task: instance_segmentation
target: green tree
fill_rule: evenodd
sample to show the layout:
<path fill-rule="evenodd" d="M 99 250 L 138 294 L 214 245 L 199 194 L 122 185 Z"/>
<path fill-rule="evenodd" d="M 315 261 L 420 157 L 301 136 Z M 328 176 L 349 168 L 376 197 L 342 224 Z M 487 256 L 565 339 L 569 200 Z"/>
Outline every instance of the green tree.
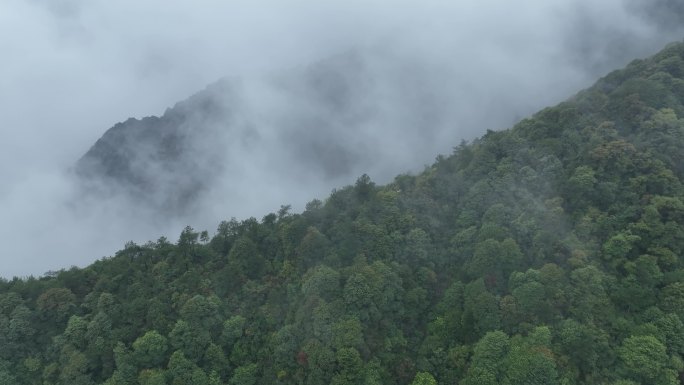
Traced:
<path fill-rule="evenodd" d="M 627 370 L 637 381 L 641 381 L 645 383 L 658 383 L 668 375 L 666 371 L 669 359 L 666 353 L 666 347 L 656 338 L 652 336 L 632 336 L 624 340 L 618 352 L 621 359 Z"/>
<path fill-rule="evenodd" d="M 566 319 L 561 322 L 558 328 L 559 349 L 566 354 L 571 363 L 575 365 L 579 372 L 580 377 L 585 379 L 594 378 L 598 375 L 599 368 L 610 367 L 614 358 L 614 353 L 609 344 L 609 336 L 602 330 L 590 324 L 582 324 L 572 319 Z"/>
<path fill-rule="evenodd" d="M 229 266 L 249 278 L 254 279 L 260 277 L 263 273 L 266 267 L 264 258 L 259 251 L 257 244 L 250 238 L 246 236 L 242 236 L 235 241 L 228 255 Z"/>
<path fill-rule="evenodd" d="M 219 297 L 213 296 L 208 296 L 196 295 L 185 302 L 180 311 L 180 316 L 192 326 L 208 331 L 217 331 L 221 323 L 221 319 L 219 313 L 219 309 L 221 305 Z"/>
<path fill-rule="evenodd" d="M 571 287 L 571 301 L 570 312 L 578 321 L 593 321 L 596 319 L 604 319 L 612 312 L 610 299 L 608 297 L 604 281 L 606 275 L 594 266 L 587 266 L 575 270 L 570 274 L 572 286 Z"/>
<path fill-rule="evenodd" d="M 430 373 L 426 372 L 421 372 L 417 373 L 414 379 L 411 383 L 411 385 L 437 385 L 437 381 L 435 379 Z"/>
<path fill-rule="evenodd" d="M 320 265 L 315 268 L 309 270 L 305 275 L 302 284 L 302 291 L 305 296 L 317 296 L 327 301 L 335 299 L 340 294 L 340 274 L 335 270 L 324 265 Z"/>
<path fill-rule="evenodd" d="M 516 340 L 511 349 L 507 358 L 507 374 L 508 382 L 512 385 L 551 385 L 558 384 L 558 374 L 555 362 L 553 358 L 553 354 L 549 347 L 551 340 L 551 333 L 548 327 L 543 326 L 535 328 L 524 340 Z"/>
<path fill-rule="evenodd" d="M 69 319 L 65 330 L 63 334 L 67 341 L 77 348 L 81 349 L 85 348 L 88 322 L 81 317 L 74 315 L 72 315 Z"/>
<path fill-rule="evenodd" d="M 167 372 L 170 380 L 171 385 L 204 385 L 208 384 L 208 377 L 196 364 L 186 358 L 180 350 L 176 350 L 171 356 L 169 360 Z"/>
<path fill-rule="evenodd" d="M 470 366 L 463 381 L 467 385 L 477 385 L 475 384 L 488 385 L 501 384 L 506 378 L 506 370 L 505 361 L 510 349 L 510 342 L 508 336 L 500 331 L 495 331 L 485 334 L 475 346 Z"/>
<path fill-rule="evenodd" d="M 462 324 L 465 332 L 472 337 L 483 336 L 486 332 L 493 331 L 500 328 L 501 322 L 498 299 L 486 289 L 483 279 L 479 279 L 466 285 L 464 294 L 463 317 Z"/>
<path fill-rule="evenodd" d="M 257 383 L 258 377 L 258 366 L 254 363 L 250 363 L 236 368 L 229 382 L 230 385 L 253 385 Z"/>
<path fill-rule="evenodd" d="M 166 354 L 168 347 L 167 339 L 156 331 L 152 330 L 147 332 L 142 336 L 135 340 L 133 344 L 133 357 L 140 368 L 151 368 L 160 367 L 164 362 L 166 358 Z"/>
<path fill-rule="evenodd" d="M 672 312 L 678 315 L 680 319 L 684 319 L 684 282 L 675 282 L 668 285 L 661 290 L 661 301 L 660 301 L 662 309 L 667 312 Z"/>
<path fill-rule="evenodd" d="M 140 372 L 138 377 L 138 381 L 140 385 L 167 385 L 166 377 L 163 371 L 159 369 L 145 369 Z"/>
<path fill-rule="evenodd" d="M 364 375 L 363 368 L 363 364 L 359 352 L 353 348 L 342 348 L 336 351 L 336 358 L 338 366 L 338 372 L 332 377 L 331 385 L 347 385 L 357 384 L 361 382 Z"/>
<path fill-rule="evenodd" d="M 59 385 L 89 385 L 94 384 L 88 370 L 88 361 L 84 354 L 75 350 L 62 352 L 64 360 L 59 376 Z"/>
<path fill-rule="evenodd" d="M 75 306 L 76 296 L 67 288 L 49 288 L 37 298 L 36 303 L 38 309 L 41 313 L 44 319 L 53 319 L 58 322 L 65 321 Z"/>
<path fill-rule="evenodd" d="M 506 278 L 513 271 L 521 266 L 523 256 L 517 243 L 512 238 L 508 238 L 500 242 L 494 239 L 487 239 L 477 244 L 472 259 L 466 267 L 472 279 L 483 278 L 487 281 L 489 287 L 493 287 L 501 291 L 506 285 Z"/>
<path fill-rule="evenodd" d="M 13 376 L 8 372 L 4 370 L 0 370 L 0 385 L 13 385 L 17 384 L 17 382 L 16 377 Z"/>
<path fill-rule="evenodd" d="M 244 330 L 247 322 L 246 318 L 240 315 L 235 315 L 225 321 L 223 325 L 223 330 L 221 338 L 225 348 L 231 348 L 237 342 L 239 338 L 243 336 Z"/>
<path fill-rule="evenodd" d="M 211 340 L 209 332 L 205 330 L 189 324 L 189 323 L 183 320 L 178 320 L 172 331 L 169 334 L 169 338 L 170 344 L 173 349 L 182 351 L 185 357 L 195 362 L 199 361 Z"/>
<path fill-rule="evenodd" d="M 203 360 L 204 364 L 203 367 L 212 371 L 220 375 L 226 375 L 230 367 L 229 362 L 222 349 L 217 345 L 213 343 L 210 343 L 204 355 Z"/>
<path fill-rule="evenodd" d="M 362 325 L 357 317 L 352 316 L 350 317 L 346 317 L 337 322 L 332 325 L 332 346 L 337 350 L 348 347 L 352 347 L 358 349 L 360 349 L 364 344 Z"/>

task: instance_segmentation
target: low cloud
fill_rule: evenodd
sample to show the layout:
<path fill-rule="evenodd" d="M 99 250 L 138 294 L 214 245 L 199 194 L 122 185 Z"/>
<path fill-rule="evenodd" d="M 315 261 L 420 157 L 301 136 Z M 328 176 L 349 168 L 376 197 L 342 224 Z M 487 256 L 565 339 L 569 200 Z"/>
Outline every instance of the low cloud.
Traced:
<path fill-rule="evenodd" d="M 503 129 L 536 110 L 565 99 L 609 71 L 657 51 L 670 41 L 683 39 L 684 11 L 679 2 L 668 0 L 545 1 L 529 0 L 512 3 L 504 0 L 440 1 L 367 1 L 321 2 L 298 0 L 263 2 L 203 0 L 199 2 L 47 0 L 6 0 L 0 3 L 0 50 L 4 53 L 0 79 L 1 130 L 0 239 L 5 247 L 0 255 L 0 276 L 28 275 L 76 265 L 82 266 L 118 250 L 128 240 L 143 242 L 165 235 L 174 240 L 185 224 L 212 231 L 221 219 L 260 217 L 286 203 L 299 210 L 312 198 L 324 198 L 332 188 L 351 183 L 363 172 L 384 183 L 400 172 L 418 172 L 439 153 L 447 153 L 463 139 L 473 139 L 488 129 Z M 162 115 L 167 108 L 222 77 L 239 84 L 240 116 L 245 128 L 241 135 L 207 136 L 192 143 L 199 154 L 218 143 L 228 151 L 209 187 L 191 212 L 169 219 L 119 193 L 95 200 L 81 194 L 68 170 L 108 128 L 131 117 Z M 197 171 L 213 166 L 200 162 Z"/>

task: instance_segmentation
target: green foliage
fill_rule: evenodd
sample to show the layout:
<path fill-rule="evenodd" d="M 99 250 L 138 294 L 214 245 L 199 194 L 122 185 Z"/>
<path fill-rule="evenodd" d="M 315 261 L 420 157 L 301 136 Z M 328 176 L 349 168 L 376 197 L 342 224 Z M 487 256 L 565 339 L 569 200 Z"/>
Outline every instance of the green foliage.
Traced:
<path fill-rule="evenodd" d="M 437 385 L 437 381 L 435 379 L 430 373 L 424 372 L 419 372 L 411 383 L 411 385 Z"/>
<path fill-rule="evenodd" d="M 464 142 L 417 175 L 401 175 L 383 187 L 362 176 L 352 185 L 334 191 L 325 201 L 313 200 L 302 213 L 293 213 L 288 205 L 262 219 L 222 221 L 214 235 L 186 226 L 175 245 L 164 238 L 140 246 L 130 242 L 113 257 L 100 260 L 85 268 L 64 270 L 38 278 L 0 280 L 0 384 L 135 384 L 154 385 L 429 384 L 504 385 L 553 384 L 676 384 L 684 364 L 684 51 L 681 42 L 600 80 L 597 85 L 504 131 L 490 132 L 469 144 Z"/>
<path fill-rule="evenodd" d="M 232 346 L 243 335 L 247 320 L 241 315 L 237 315 L 230 318 L 224 322 L 223 326 L 222 339 L 226 346 Z"/>
<path fill-rule="evenodd" d="M 475 346 L 471 363 L 464 381 L 465 384 L 500 384 L 506 377 L 505 359 L 509 353 L 510 345 L 509 337 L 501 331 L 488 332 Z"/>
<path fill-rule="evenodd" d="M 215 296 L 206 297 L 201 295 L 196 295 L 191 298 L 181 307 L 180 312 L 181 318 L 187 321 L 190 325 L 210 331 L 217 329 L 221 323 L 221 318 L 219 313 L 219 309 L 221 305 L 219 298 Z"/>
<path fill-rule="evenodd" d="M 208 378 L 205 372 L 202 370 L 195 364 L 186 358 L 181 351 L 177 350 L 171 356 L 169 360 L 167 373 L 170 380 L 171 385 L 202 385 L 208 383 Z"/>
<path fill-rule="evenodd" d="M 340 276 L 337 271 L 324 265 L 320 265 L 314 269 L 309 270 L 305 276 L 302 285 L 302 291 L 305 296 L 317 296 L 325 300 L 331 300 L 337 297 L 340 291 Z"/>
<path fill-rule="evenodd" d="M 648 383 L 667 383 L 662 381 L 669 376 L 666 370 L 668 359 L 666 352 L 666 347 L 656 338 L 652 336 L 631 336 L 623 341 L 622 345 L 619 350 L 619 355 L 627 370 L 636 380 Z"/>
<path fill-rule="evenodd" d="M 37 298 L 36 303 L 37 309 L 41 311 L 44 317 L 50 317 L 61 321 L 67 318 L 75 305 L 76 296 L 67 288 L 49 288 Z"/>
<path fill-rule="evenodd" d="M 17 383 L 17 379 L 13 376 L 8 372 L 4 370 L 0 370 L 0 385 L 13 385 Z"/>
<path fill-rule="evenodd" d="M 170 345 L 173 349 L 182 351 L 185 356 L 189 359 L 196 362 L 201 358 L 207 346 L 211 341 L 211 336 L 207 331 L 202 329 L 183 320 L 179 320 L 169 334 Z"/>
<path fill-rule="evenodd" d="M 139 376 L 138 381 L 140 385 L 166 385 L 166 378 L 164 372 L 160 370 L 156 369 L 146 369 L 141 371 Z"/>
<path fill-rule="evenodd" d="M 133 355 L 136 363 L 139 367 L 148 368 L 152 368 L 161 366 L 165 360 L 168 347 L 167 339 L 156 331 L 152 330 L 147 332 L 142 337 L 138 337 L 132 345 L 133 349 Z"/>
<path fill-rule="evenodd" d="M 242 366 L 238 367 L 235 371 L 229 382 L 229 385 L 253 385 L 257 382 L 258 368 L 256 364 L 252 363 Z"/>
<path fill-rule="evenodd" d="M 507 369 L 507 374 L 508 380 L 511 385 L 531 385 L 535 384 L 544 385 L 548 385 L 559 384 L 556 363 L 550 349 L 551 335 L 548 327 L 538 327 L 525 339 L 513 346 L 508 356 Z"/>

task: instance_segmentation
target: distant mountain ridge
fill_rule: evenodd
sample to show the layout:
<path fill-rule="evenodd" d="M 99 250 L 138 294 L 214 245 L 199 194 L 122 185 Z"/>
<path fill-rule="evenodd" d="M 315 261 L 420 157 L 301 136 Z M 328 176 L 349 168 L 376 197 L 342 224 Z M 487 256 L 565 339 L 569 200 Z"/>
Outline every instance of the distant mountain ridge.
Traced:
<path fill-rule="evenodd" d="M 77 163 L 75 169 L 77 175 L 99 194 L 127 194 L 148 204 L 153 203 L 160 209 L 173 210 L 182 209 L 205 188 L 213 170 L 220 169 L 221 161 L 214 158 L 215 165 L 207 164 L 212 161 L 211 157 L 219 155 L 214 151 L 207 153 L 208 157 L 200 160 L 206 164 L 201 164 L 191 154 L 200 152 L 194 137 L 212 134 L 209 127 L 230 121 L 231 111 L 226 96 L 230 90 L 228 82 L 223 80 L 215 83 L 195 95 L 167 110 L 161 117 L 151 116 L 139 120 L 131 118 L 110 128 L 88 151 Z M 162 201 L 153 201 L 160 196 Z"/>
<path fill-rule="evenodd" d="M 262 158 L 275 170 L 287 163 L 293 166 L 288 170 L 278 170 L 320 179 L 351 177 L 377 147 L 372 126 L 383 112 L 373 94 L 377 82 L 367 55 L 349 52 L 306 67 L 284 72 L 257 80 L 222 79 L 169 109 L 161 116 L 127 120 L 109 129 L 76 164 L 76 173 L 89 189 L 99 194 L 123 194 L 163 211 L 185 211 L 207 190 L 212 188 L 212 182 L 225 173 L 240 175 L 240 168 Z M 420 117 L 420 108 L 432 108 L 427 105 L 415 107 Z"/>

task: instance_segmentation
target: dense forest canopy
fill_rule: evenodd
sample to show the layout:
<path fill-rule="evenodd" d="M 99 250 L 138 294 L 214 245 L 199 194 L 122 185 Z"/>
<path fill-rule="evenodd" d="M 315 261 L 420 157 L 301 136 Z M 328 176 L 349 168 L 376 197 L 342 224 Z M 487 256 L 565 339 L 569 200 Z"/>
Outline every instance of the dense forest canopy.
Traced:
<path fill-rule="evenodd" d="M 287 206 L 260 219 L 223 221 L 213 235 L 187 227 L 175 242 L 164 238 L 142 245 L 130 243 L 114 255 L 82 269 L 72 268 L 36 278 L 0 280 L 0 384 L 185 384 L 480 384 L 645 384 L 679 384 L 684 371 L 684 44 L 674 43 L 650 59 L 637 60 L 560 105 L 544 110 L 503 132 L 489 132 L 478 140 L 460 145 L 418 175 L 400 175 L 389 185 L 377 186 L 365 174 L 353 184 L 335 191 L 323 201 L 313 200 L 302 213 L 292 213 Z"/>

